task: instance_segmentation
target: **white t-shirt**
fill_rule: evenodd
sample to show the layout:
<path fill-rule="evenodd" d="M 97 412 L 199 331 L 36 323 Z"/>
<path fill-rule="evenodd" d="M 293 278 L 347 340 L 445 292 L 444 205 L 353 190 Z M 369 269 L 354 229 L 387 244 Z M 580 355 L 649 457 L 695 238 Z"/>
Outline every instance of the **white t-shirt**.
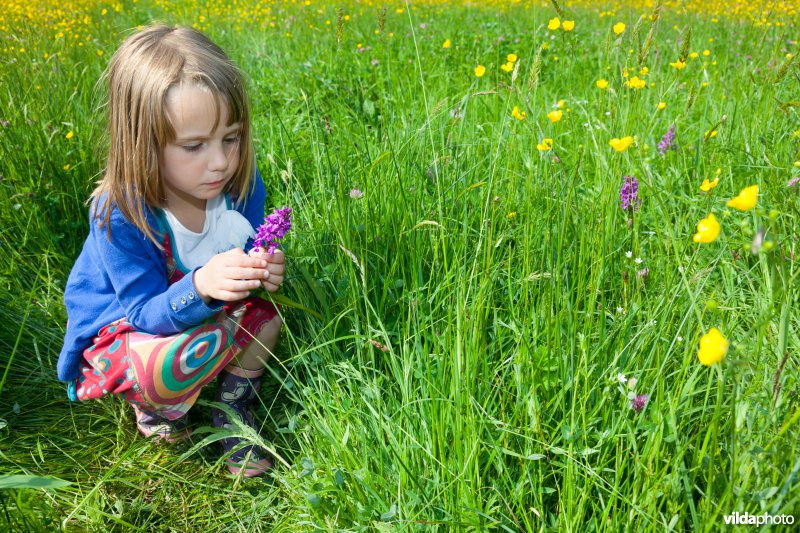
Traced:
<path fill-rule="evenodd" d="M 249 238 L 254 236 L 256 232 L 246 218 L 239 212 L 229 208 L 226 199 L 226 195 L 221 194 L 216 197 L 207 201 L 205 222 L 202 232 L 196 233 L 186 228 L 169 209 L 163 209 L 164 214 L 171 231 L 172 245 L 176 260 L 189 271 L 197 267 L 205 265 L 213 256 L 238 247 L 243 248 Z"/>

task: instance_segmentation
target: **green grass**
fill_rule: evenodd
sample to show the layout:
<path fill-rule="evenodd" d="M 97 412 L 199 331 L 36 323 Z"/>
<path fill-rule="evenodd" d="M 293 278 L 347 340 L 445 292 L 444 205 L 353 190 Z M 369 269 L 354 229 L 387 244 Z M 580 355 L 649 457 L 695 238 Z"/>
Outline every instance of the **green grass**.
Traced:
<path fill-rule="evenodd" d="M 573 8 L 574 32 L 547 32 L 553 7 L 424 7 L 399 14 L 389 5 L 382 34 L 380 7 L 350 7 L 338 41 L 336 11 L 275 6 L 276 27 L 209 15 L 207 31 L 249 73 L 258 163 L 268 187 L 268 206 L 292 206 L 295 225 L 287 241 L 288 275 L 282 293 L 323 315 L 287 310 L 283 337 L 262 396 L 263 441 L 279 455 L 281 464 L 263 480 L 227 477 L 207 426 L 209 393 L 191 414 L 198 429 L 193 443 L 164 448 L 136 435 L 131 409 L 118 398 L 71 405 L 54 373 L 67 317 L 60 297 L 88 229 L 85 200 L 103 169 L 102 116 L 95 82 L 128 29 L 153 20 L 191 24 L 202 11 L 188 0 L 168 9 L 142 0 L 132 7 L 99 17 L 100 5 L 86 7 L 94 16 L 83 48 L 32 19 L 1 30 L 0 144 L 0 474 L 53 477 L 72 482 L 67 487 L 0 489 L 0 529 L 133 530 L 481 530 L 528 531 L 717 530 L 728 512 L 792 514 L 800 520 L 800 385 L 798 381 L 798 192 L 786 184 L 799 173 L 798 62 L 781 72 L 787 53 L 797 54 L 797 19 L 771 26 L 664 11 L 647 46 L 651 23 L 636 9 L 601 18 L 595 9 Z M 732 342 L 725 360 L 709 368 L 698 364 L 698 339 L 713 326 Z M 637 176 L 642 206 L 633 217 L 618 205 L 623 175 Z M 706 246 L 691 242 L 698 221 L 713 211 L 722 225 L 722 237 Z M 745 185 L 761 186 L 757 209 L 743 213 L 724 206 Z M 635 412 L 619 374 L 636 378 L 635 392 L 650 396 L 642 413 Z M 643 65 L 654 85 L 638 91 L 623 86 L 625 66 L 636 76 Z M 660 156 L 655 147 L 673 122 L 679 149 Z M 711 51 L 673 69 L 690 27 L 690 52 Z M 772 249 L 751 254 L 752 237 L 762 226 Z M 498 69 L 510 52 L 519 55 L 517 78 Z M 629 134 L 639 140 L 619 154 L 607 141 Z M 544 115 L 562 98 L 564 119 L 552 125 Z M 721 180 L 709 195 L 698 188 L 719 167 Z M 535 149 L 545 136 L 554 140 L 551 153 Z M 610 31 L 617 20 L 629 26 L 619 38 Z M 524 122 L 510 116 L 514 105 L 528 113 Z M 483 78 L 472 73 L 478 63 L 488 67 Z M 594 86 L 600 77 L 609 80 L 609 91 Z"/>

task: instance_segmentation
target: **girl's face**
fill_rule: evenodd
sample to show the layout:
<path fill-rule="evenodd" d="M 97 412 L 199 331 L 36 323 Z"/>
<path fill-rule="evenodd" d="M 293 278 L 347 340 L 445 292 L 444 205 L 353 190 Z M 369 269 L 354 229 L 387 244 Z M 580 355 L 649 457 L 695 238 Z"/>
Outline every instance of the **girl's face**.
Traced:
<path fill-rule="evenodd" d="M 227 126 L 229 114 L 228 105 L 220 100 L 220 120 L 216 130 L 212 131 L 215 119 L 214 103 L 215 97 L 211 92 L 189 83 L 184 83 L 170 88 L 166 95 L 165 110 L 177 137 L 162 149 L 159 162 L 160 170 L 165 186 L 167 205 L 172 210 L 189 207 L 204 209 L 206 201 L 219 195 L 238 168 L 240 153 L 240 138 L 241 122 Z"/>

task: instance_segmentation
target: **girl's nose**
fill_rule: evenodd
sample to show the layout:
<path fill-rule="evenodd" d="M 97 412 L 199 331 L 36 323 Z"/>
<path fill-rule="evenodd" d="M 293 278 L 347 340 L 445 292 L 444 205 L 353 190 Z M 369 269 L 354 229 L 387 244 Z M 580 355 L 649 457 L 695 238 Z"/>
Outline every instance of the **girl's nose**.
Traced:
<path fill-rule="evenodd" d="M 208 165 L 209 171 L 224 171 L 227 167 L 228 161 L 226 152 L 221 145 L 212 148 Z"/>

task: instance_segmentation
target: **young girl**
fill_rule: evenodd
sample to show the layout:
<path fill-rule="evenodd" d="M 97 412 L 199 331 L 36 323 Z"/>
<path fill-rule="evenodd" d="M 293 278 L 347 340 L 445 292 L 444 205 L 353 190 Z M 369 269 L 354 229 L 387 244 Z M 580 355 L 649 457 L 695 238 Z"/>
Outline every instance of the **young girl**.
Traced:
<path fill-rule="evenodd" d="M 276 309 L 266 300 L 248 296 L 258 286 L 275 292 L 284 280 L 284 254 L 279 250 L 270 255 L 251 251 L 254 228 L 264 221 L 265 187 L 254 162 L 248 105 L 241 72 L 217 45 L 193 29 L 150 26 L 128 38 L 114 55 L 107 71 L 109 152 L 104 176 L 90 197 L 90 232 L 70 275 L 64 297 L 69 319 L 58 366 L 58 378 L 67 382 L 70 400 L 84 400 L 118 393 L 133 406 L 139 431 L 172 442 L 189 435 L 185 416 L 204 386 L 217 378 L 216 401 L 226 404 L 243 422 L 255 428 L 252 411 L 267 358 L 278 341 L 281 325 Z M 250 477 L 264 473 L 273 463 L 267 451 L 232 438 L 222 440 L 230 472 Z M 227 408 L 212 410 L 212 425 L 220 428 L 229 424 Z"/>

